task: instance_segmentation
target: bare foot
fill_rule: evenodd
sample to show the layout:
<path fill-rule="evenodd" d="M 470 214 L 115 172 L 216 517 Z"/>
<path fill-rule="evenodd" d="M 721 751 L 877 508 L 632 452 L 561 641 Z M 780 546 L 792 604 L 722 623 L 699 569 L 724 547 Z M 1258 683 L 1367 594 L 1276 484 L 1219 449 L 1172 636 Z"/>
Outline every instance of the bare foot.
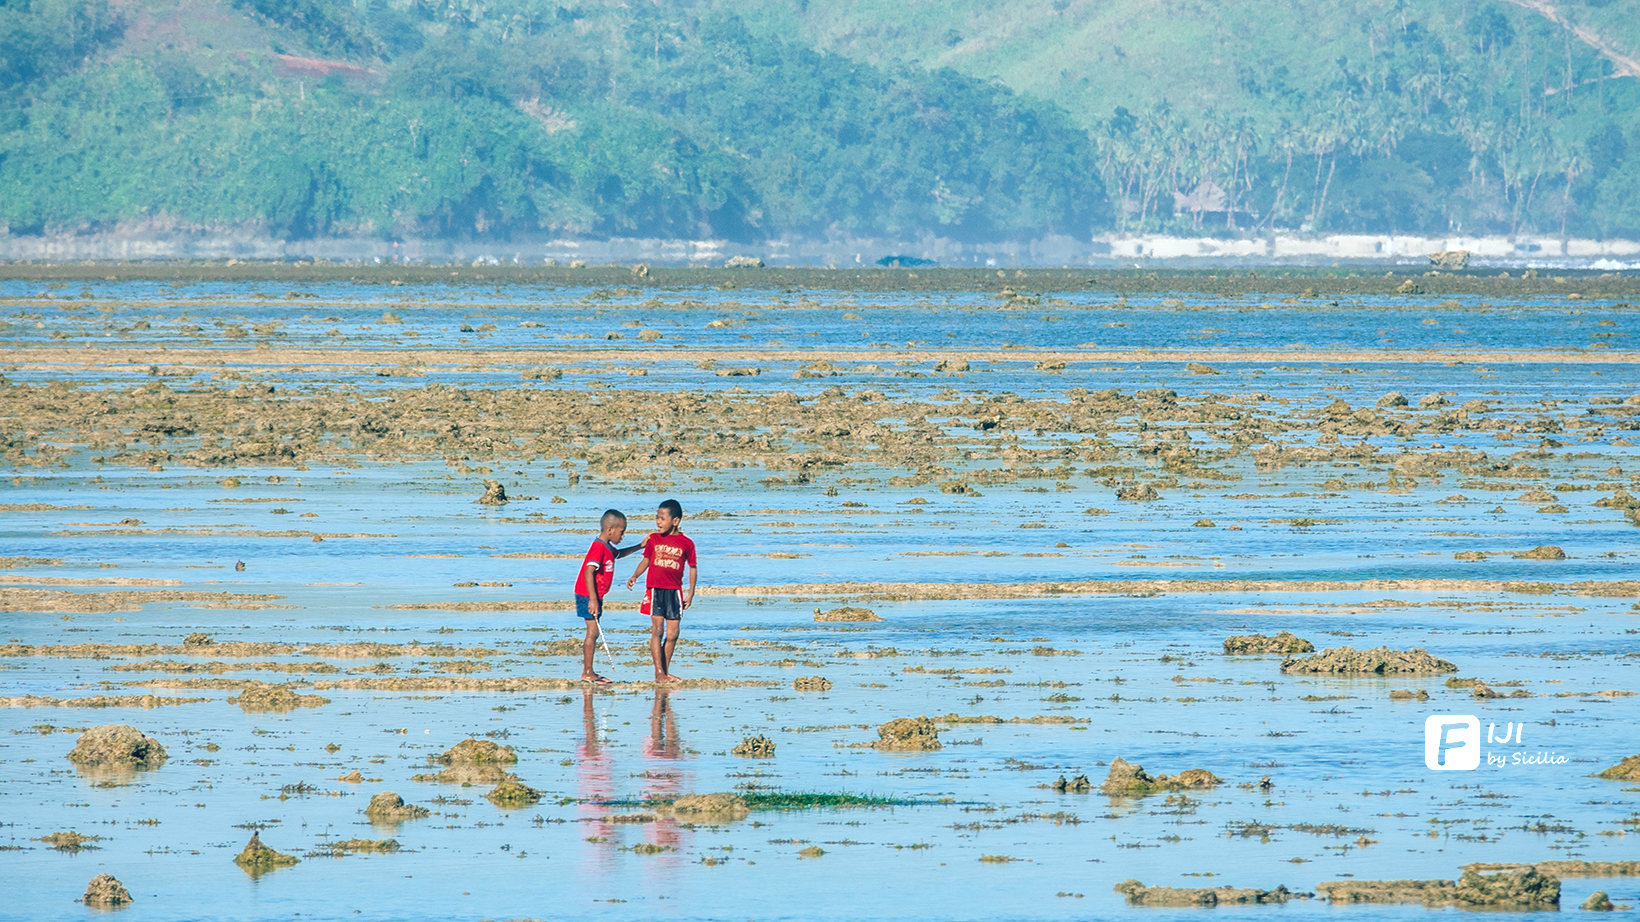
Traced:
<path fill-rule="evenodd" d="M 677 683 L 682 681 L 678 676 L 667 674 L 662 676 L 658 676 L 656 680 L 659 683 L 668 684 Z"/>

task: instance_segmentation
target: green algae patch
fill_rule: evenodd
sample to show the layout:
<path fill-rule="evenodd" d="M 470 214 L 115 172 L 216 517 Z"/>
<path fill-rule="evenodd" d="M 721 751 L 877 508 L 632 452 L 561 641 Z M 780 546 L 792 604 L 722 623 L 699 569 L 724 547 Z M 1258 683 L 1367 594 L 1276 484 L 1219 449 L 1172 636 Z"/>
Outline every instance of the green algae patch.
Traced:
<path fill-rule="evenodd" d="M 509 780 L 500 783 L 484 796 L 497 806 L 504 808 L 518 808 L 532 805 L 540 801 L 542 796 L 540 792 L 517 781 Z"/>

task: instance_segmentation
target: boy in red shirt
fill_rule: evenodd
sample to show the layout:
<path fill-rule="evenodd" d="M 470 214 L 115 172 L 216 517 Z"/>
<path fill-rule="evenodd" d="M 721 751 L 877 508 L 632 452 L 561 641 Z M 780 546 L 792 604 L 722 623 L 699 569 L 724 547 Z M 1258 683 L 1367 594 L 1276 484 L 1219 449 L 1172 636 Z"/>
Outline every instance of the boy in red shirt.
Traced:
<path fill-rule="evenodd" d="M 600 633 L 599 622 L 602 612 L 602 602 L 612 585 L 615 560 L 641 549 L 641 544 L 622 549 L 617 546 L 627 530 L 627 519 L 619 510 L 609 509 L 601 517 L 599 535 L 593 542 L 583 562 L 575 587 L 577 613 L 587 623 L 583 647 L 583 666 L 582 681 L 608 685 L 611 680 L 596 674 L 593 668 L 593 660 L 596 643 Z"/>
<path fill-rule="evenodd" d="M 626 584 L 629 589 L 634 586 L 639 576 L 647 572 L 646 602 L 650 610 L 652 627 L 650 647 L 657 683 L 670 683 L 678 681 L 669 671 L 669 665 L 678 639 L 682 612 L 692 604 L 698 572 L 694 542 L 679 531 L 683 518 L 681 504 L 669 498 L 659 505 L 656 515 L 656 532 L 647 537 L 643 545 L 643 559 Z M 688 591 L 683 592 L 683 573 L 688 568 Z"/>

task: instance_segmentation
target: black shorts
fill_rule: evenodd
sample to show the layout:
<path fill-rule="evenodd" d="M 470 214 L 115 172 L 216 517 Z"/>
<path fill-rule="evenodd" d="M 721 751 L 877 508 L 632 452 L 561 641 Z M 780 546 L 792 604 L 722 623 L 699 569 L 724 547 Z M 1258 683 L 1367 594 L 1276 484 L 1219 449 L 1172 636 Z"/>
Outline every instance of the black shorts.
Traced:
<path fill-rule="evenodd" d="M 653 617 L 659 617 L 669 621 L 680 621 L 683 611 L 681 591 L 676 589 L 656 588 L 651 588 L 646 591 L 649 613 Z"/>

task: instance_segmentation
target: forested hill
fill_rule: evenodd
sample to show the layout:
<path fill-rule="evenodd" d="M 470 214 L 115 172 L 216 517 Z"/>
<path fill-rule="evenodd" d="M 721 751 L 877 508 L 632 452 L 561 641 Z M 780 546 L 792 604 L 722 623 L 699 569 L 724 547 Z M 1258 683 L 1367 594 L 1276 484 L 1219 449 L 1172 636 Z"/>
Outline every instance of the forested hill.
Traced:
<path fill-rule="evenodd" d="M 1138 230 L 1228 234 L 1267 230 L 1536 233 L 1640 237 L 1640 0 L 1453 0 L 1018 0 L 1014 3 L 748 0 L 568 4 L 549 0 L 0 0 L 0 221 L 14 234 L 130 227 L 253 225 L 282 236 L 359 235 L 514 239 L 555 235 L 718 237 L 739 240 L 828 235 L 995 240 Z"/>

